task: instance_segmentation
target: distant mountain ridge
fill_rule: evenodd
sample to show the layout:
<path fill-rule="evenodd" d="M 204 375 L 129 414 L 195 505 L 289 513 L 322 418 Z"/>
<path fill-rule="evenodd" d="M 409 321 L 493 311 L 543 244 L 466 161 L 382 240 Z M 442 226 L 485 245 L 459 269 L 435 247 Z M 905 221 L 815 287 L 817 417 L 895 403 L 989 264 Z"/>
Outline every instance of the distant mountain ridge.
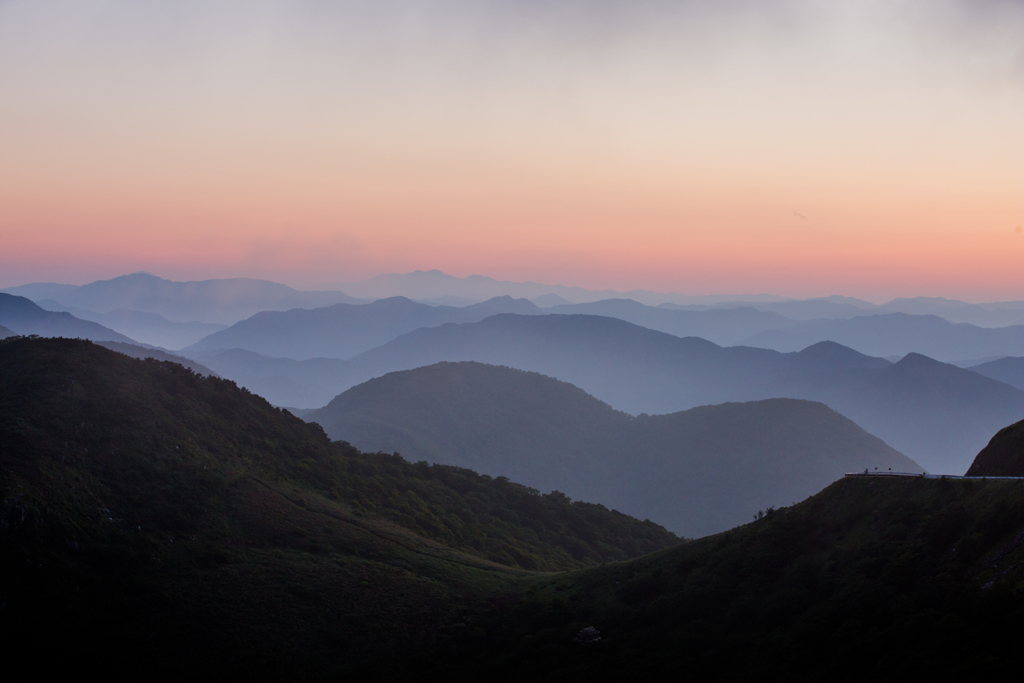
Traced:
<path fill-rule="evenodd" d="M 1007 357 L 971 366 L 967 369 L 982 375 L 1024 390 L 1024 357 Z"/>
<path fill-rule="evenodd" d="M 599 502 L 640 518 L 649 518 L 684 536 L 702 536 L 742 524 L 759 510 L 804 499 L 850 471 L 866 469 L 921 471 L 920 466 L 820 403 L 788 399 L 706 406 L 670 415 L 632 417 L 614 409 L 572 385 L 536 373 L 470 362 L 444 363 L 386 375 L 347 390 L 322 409 L 306 414 L 305 419 L 320 423 L 332 438 L 347 440 L 362 449 L 401 452 L 406 458 L 467 467 L 494 476 L 505 476 L 543 491 L 560 490 L 576 497 Z"/>
<path fill-rule="evenodd" d="M 132 339 L 115 331 L 96 323 L 79 319 L 69 313 L 47 311 L 24 297 L 0 293 L 0 324 L 15 334 L 89 339 L 96 341 L 114 341 L 128 343 L 135 343 Z"/>
<path fill-rule="evenodd" d="M 444 361 L 470 360 L 538 372 L 574 384 L 595 397 L 629 413 L 667 414 L 703 405 L 777 398 L 797 398 L 823 402 L 931 471 L 961 474 L 969 467 L 972 457 L 995 431 L 1024 417 L 1024 391 L 971 372 L 912 354 L 895 364 L 825 341 L 798 352 L 786 353 L 747 347 L 721 347 L 700 338 L 679 338 L 611 318 L 581 315 L 518 316 L 497 314 L 478 323 L 445 325 L 417 330 L 351 359 L 364 379 Z"/>
<path fill-rule="evenodd" d="M 453 322 L 475 322 L 499 313 L 541 314 L 541 310 L 530 301 L 503 296 L 465 307 L 433 306 L 414 302 L 404 297 L 382 299 L 366 304 L 337 304 L 322 308 L 259 313 L 228 328 L 210 335 L 183 350 L 187 355 L 236 348 L 274 357 L 302 360 L 314 358 L 348 358 L 378 346 L 412 330 Z"/>
<path fill-rule="evenodd" d="M 99 313 L 81 308 L 64 306 L 51 298 L 35 302 L 46 310 L 67 312 L 81 319 L 96 322 L 128 336 L 142 343 L 169 349 L 178 349 L 189 345 L 212 333 L 225 328 L 223 324 L 193 322 L 171 322 L 159 314 L 142 312 L 121 308 L 105 313 Z"/>
<path fill-rule="evenodd" d="M 338 291 L 303 292 L 271 281 L 243 278 L 182 282 L 171 281 L 146 273 L 135 273 L 103 281 L 77 286 L 42 283 L 9 288 L 2 291 L 36 300 L 52 299 L 63 305 L 103 313 L 121 309 L 158 314 L 173 322 L 197 321 L 204 323 L 231 324 L 261 311 L 319 307 L 344 302 L 352 303 L 360 301 Z"/>
<path fill-rule="evenodd" d="M 834 320 L 826 319 L 792 323 L 788 326 L 762 331 L 743 340 L 742 344 L 783 351 L 795 351 L 823 340 L 834 341 L 869 355 L 882 356 L 902 356 L 915 351 L 946 362 L 990 356 L 1019 356 L 1024 354 L 1024 324 L 998 328 L 985 328 L 965 323 L 955 324 L 935 315 L 915 315 L 904 313 L 890 313 Z"/>

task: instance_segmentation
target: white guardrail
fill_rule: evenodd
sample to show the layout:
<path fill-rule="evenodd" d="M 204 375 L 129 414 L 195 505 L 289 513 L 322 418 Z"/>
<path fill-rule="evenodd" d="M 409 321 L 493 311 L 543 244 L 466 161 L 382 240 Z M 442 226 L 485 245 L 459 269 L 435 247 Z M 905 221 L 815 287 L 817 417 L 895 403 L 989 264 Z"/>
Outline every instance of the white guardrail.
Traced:
<path fill-rule="evenodd" d="M 922 473 L 902 472 L 871 470 L 866 470 L 859 472 L 846 473 L 844 477 L 862 477 L 869 476 L 892 477 L 914 477 L 930 479 L 997 480 L 1024 480 L 1024 477 L 1004 476 L 972 476 Z"/>

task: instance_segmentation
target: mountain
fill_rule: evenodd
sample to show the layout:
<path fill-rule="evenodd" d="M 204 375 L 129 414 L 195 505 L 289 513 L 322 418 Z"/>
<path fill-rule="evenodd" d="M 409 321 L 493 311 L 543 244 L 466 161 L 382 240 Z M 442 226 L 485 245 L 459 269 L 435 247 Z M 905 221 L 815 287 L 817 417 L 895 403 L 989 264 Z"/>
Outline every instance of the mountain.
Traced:
<path fill-rule="evenodd" d="M 746 521 L 759 510 L 804 499 L 848 472 L 866 469 L 921 471 L 921 467 L 821 403 L 784 399 L 700 407 L 676 414 L 635 418 L 615 410 L 574 386 L 539 374 L 470 362 L 440 364 L 386 375 L 345 391 L 324 408 L 303 416 L 322 425 L 331 438 L 343 439 L 364 450 L 398 451 L 409 459 L 467 467 L 485 474 L 507 477 L 543 491 L 560 490 L 574 497 L 599 502 L 640 518 L 649 518 L 684 536 L 701 536 L 721 531 Z"/>
<path fill-rule="evenodd" d="M 421 327 L 430 327 L 449 322 L 474 322 L 498 313 L 541 314 L 540 309 L 527 300 L 516 300 L 506 296 L 463 307 L 433 306 L 417 303 L 403 297 L 383 299 L 367 304 L 341 304 L 315 309 L 296 309 L 280 312 L 262 312 L 219 332 L 214 333 L 183 350 L 189 354 L 237 348 L 269 356 L 301 360 L 313 358 L 348 358 L 387 342 L 402 334 Z"/>
<path fill-rule="evenodd" d="M 644 327 L 681 337 L 691 336 L 700 337 L 721 345 L 731 345 L 765 330 L 783 329 L 791 325 L 792 321 L 775 313 L 764 312 L 750 306 L 696 311 L 647 306 L 630 299 L 610 299 L 591 303 L 552 306 L 546 309 L 548 313 L 563 314 L 585 314 L 618 318 Z"/>
<path fill-rule="evenodd" d="M 1024 390 L 1024 357 L 1005 357 L 999 359 L 971 366 L 967 369 L 1015 387 Z"/>
<path fill-rule="evenodd" d="M 174 322 L 198 321 L 204 323 L 230 324 L 261 311 L 320 307 L 342 302 L 355 303 L 359 301 L 339 291 L 302 292 L 278 283 L 245 278 L 180 282 L 163 279 L 147 273 L 136 273 L 76 287 L 64 285 L 32 284 L 9 288 L 2 291 L 36 300 L 51 299 L 63 305 L 103 313 L 119 309 L 158 314 Z"/>
<path fill-rule="evenodd" d="M 299 361 L 286 358 L 275 358 L 240 349 L 231 349 L 203 354 L 190 354 L 193 359 L 211 368 L 214 372 L 263 397 L 276 406 L 291 406 L 299 408 L 318 408 L 324 406 L 341 391 L 369 378 L 361 369 L 348 361 L 332 358 L 316 358 Z"/>
<path fill-rule="evenodd" d="M 460 278 L 435 270 L 398 274 L 382 274 L 363 281 L 344 283 L 328 286 L 340 288 L 354 296 L 375 299 L 402 296 L 412 299 L 436 299 L 451 296 L 467 299 L 484 300 L 498 296 L 508 296 L 533 300 L 553 293 L 570 303 L 583 303 L 612 298 L 628 298 L 646 304 L 655 306 L 665 302 L 707 304 L 723 301 L 783 301 L 784 297 L 769 295 L 702 295 L 694 296 L 638 290 L 623 292 L 611 290 L 590 290 L 580 287 L 524 282 L 499 281 L 489 277 L 476 275 Z"/>
<path fill-rule="evenodd" d="M 32 335 L 89 339 L 99 341 L 115 341 L 127 343 L 133 343 L 132 339 L 96 323 L 79 319 L 68 313 L 46 311 L 25 297 L 0 293 L 0 324 L 19 335 Z"/>
<path fill-rule="evenodd" d="M 1024 325 L 995 328 L 983 328 L 968 324 L 954 324 L 935 315 L 909 315 L 902 312 L 880 315 L 870 315 L 838 320 L 816 320 L 795 323 L 784 329 L 767 330 L 753 335 L 741 342 L 746 345 L 783 351 L 795 351 L 821 341 L 833 341 L 869 355 L 884 357 L 905 355 L 914 352 L 948 362 L 988 356 L 1018 356 L 1024 354 Z"/>
<path fill-rule="evenodd" d="M 81 319 L 96 322 L 128 336 L 142 343 L 172 349 L 180 348 L 191 344 L 214 332 L 224 329 L 227 325 L 196 322 L 172 322 L 160 315 L 153 313 L 147 313 L 121 308 L 105 313 L 98 313 L 75 307 L 67 307 L 53 300 L 42 300 L 37 302 L 41 307 L 51 311 L 65 311 Z"/>
<path fill-rule="evenodd" d="M 978 454 L 967 473 L 968 476 L 1001 476 L 1024 477 L 1024 419 L 999 431 L 984 448 Z"/>
<path fill-rule="evenodd" d="M 777 398 L 797 398 L 822 402 L 931 471 L 960 474 L 968 468 L 973 457 L 997 429 L 1024 417 L 1024 392 L 969 371 L 932 361 L 914 353 L 897 364 L 864 355 L 834 343 L 822 342 L 794 354 L 747 347 L 721 347 L 700 338 L 679 338 L 611 318 L 580 315 L 517 316 L 497 315 L 473 324 L 451 324 L 416 330 L 350 360 L 367 378 L 441 362 L 469 360 L 538 372 L 575 385 L 619 410 L 631 413 L 667 414 L 703 405 Z"/>
<path fill-rule="evenodd" d="M 11 339 L 0 342 L 0 583 L 4 608 L 0 629 L 10 651 L 36 652 L 44 635 L 61 644 L 59 656 L 39 665 L 45 670 L 178 673 L 201 670 L 269 677 L 348 675 L 386 678 L 393 667 L 408 667 L 410 654 L 450 652 L 453 636 L 479 637 L 464 621 L 467 604 L 497 594 L 535 570 L 563 570 L 619 561 L 678 544 L 680 540 L 660 527 L 609 510 L 452 467 L 414 465 L 394 456 L 364 453 L 327 439 L 322 431 L 219 378 L 199 376 L 175 363 L 136 360 L 81 340 Z"/>
<path fill-rule="evenodd" d="M 6 338 L 6 337 L 15 335 L 15 333 L 6 327 L 0 326 L 0 339 Z"/>
<path fill-rule="evenodd" d="M 1024 490 L 1019 482 L 928 480 L 920 478 L 850 477 L 836 483 L 807 501 L 784 509 L 768 510 L 756 521 L 734 530 L 635 560 L 537 580 L 492 606 L 472 613 L 486 637 L 436 665 L 436 673 L 457 680 L 668 680 L 765 681 L 901 680 L 952 681 L 1012 677 L 1018 669 L 1017 626 L 1024 615 Z"/>
<path fill-rule="evenodd" d="M 156 360 L 177 363 L 200 375 L 215 376 L 216 374 L 208 368 L 192 360 L 156 349 L 148 348 L 121 342 L 99 341 L 97 345 L 133 358 L 145 360 L 149 358 Z"/>
<path fill-rule="evenodd" d="M 914 298 L 898 298 L 884 304 L 880 308 L 889 311 L 920 315 L 936 315 L 954 323 L 968 323 L 982 327 L 1003 327 L 1024 324 L 1024 301 L 973 304 L 939 297 L 916 297 Z"/>

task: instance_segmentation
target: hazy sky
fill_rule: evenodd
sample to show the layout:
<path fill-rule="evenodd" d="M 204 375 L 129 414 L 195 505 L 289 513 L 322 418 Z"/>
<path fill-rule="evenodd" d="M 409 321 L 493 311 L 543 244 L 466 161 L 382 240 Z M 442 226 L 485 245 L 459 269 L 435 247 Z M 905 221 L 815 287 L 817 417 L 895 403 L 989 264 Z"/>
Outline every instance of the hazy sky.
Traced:
<path fill-rule="evenodd" d="M 708 293 L 768 292 L 800 296 L 840 293 L 881 300 L 894 296 L 941 295 L 972 300 L 1024 299 L 1024 0 L 671 2 L 655 0 L 502 0 L 245 2 L 0 0 L 0 286 L 43 280 L 79 283 L 143 269 L 176 279 L 253 275 L 304 286 L 420 269 L 597 287 Z"/>

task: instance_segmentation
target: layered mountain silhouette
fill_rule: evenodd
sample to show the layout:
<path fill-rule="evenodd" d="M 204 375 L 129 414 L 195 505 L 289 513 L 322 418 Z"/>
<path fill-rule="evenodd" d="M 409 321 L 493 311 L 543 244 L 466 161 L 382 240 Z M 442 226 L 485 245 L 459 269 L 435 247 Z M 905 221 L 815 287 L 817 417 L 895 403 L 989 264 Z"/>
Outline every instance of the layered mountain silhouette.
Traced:
<path fill-rule="evenodd" d="M 318 408 L 324 406 L 341 391 L 369 378 L 363 370 L 349 361 L 333 358 L 314 358 L 300 361 L 286 358 L 274 358 L 241 349 L 232 349 L 206 354 L 192 354 L 192 358 L 209 367 L 219 375 L 232 380 L 251 391 L 264 397 L 274 405 L 301 408 Z"/>
<path fill-rule="evenodd" d="M 415 331 L 351 359 L 366 379 L 397 370 L 410 369 L 443 361 L 471 360 L 538 372 L 573 384 L 615 408 L 630 413 L 666 414 L 702 405 L 785 397 L 821 401 L 931 471 L 961 474 L 994 432 L 1024 416 L 1024 391 L 965 370 L 913 354 L 896 363 L 864 355 L 834 343 L 820 343 L 793 354 L 748 347 L 721 347 L 700 338 L 679 338 L 607 317 L 576 315 L 521 316 L 497 315 L 473 324 L 451 324 Z"/>
<path fill-rule="evenodd" d="M 0 339 L 15 335 L 15 333 L 6 327 L 0 326 Z"/>
<path fill-rule="evenodd" d="M 971 366 L 967 369 L 1015 387 L 1024 390 L 1024 357 L 1007 357 Z"/>
<path fill-rule="evenodd" d="M 158 314 L 135 311 L 123 308 L 116 309 L 106 313 L 99 313 L 81 308 L 65 306 L 54 300 L 41 300 L 36 303 L 47 310 L 68 312 L 81 319 L 96 322 L 128 336 L 141 343 L 171 349 L 178 349 L 189 345 L 214 332 L 224 329 L 227 325 L 210 323 L 193 322 L 173 322 Z"/>
<path fill-rule="evenodd" d="M 113 341 L 133 343 L 132 339 L 115 331 L 96 323 L 79 319 L 69 313 L 47 311 L 25 297 L 0 293 L 0 324 L 19 335 L 35 335 L 53 337 L 81 338 L 99 341 Z"/>
<path fill-rule="evenodd" d="M 360 453 L 220 378 L 198 376 L 177 364 L 135 360 L 77 340 L 11 339 L 0 342 L 0 549 L 4 597 L 0 628 L 8 651 L 32 653 L 56 643 L 37 669 L 74 676 L 98 671 L 118 679 L 154 671 L 166 676 L 380 680 L 666 680 L 685 675 L 702 680 L 937 680 L 1010 679 L 1019 669 L 1015 656 L 1024 609 L 1024 488 L 1016 481 L 849 477 L 797 505 L 765 510 L 757 520 L 714 536 L 683 543 L 652 523 L 455 467 L 412 464 L 390 455 Z"/>
<path fill-rule="evenodd" d="M 724 346 L 732 345 L 762 331 L 780 329 L 790 325 L 794 322 L 775 313 L 765 312 L 749 306 L 730 308 L 714 308 L 699 311 L 647 306 L 630 299 L 611 299 L 590 303 L 552 306 L 545 311 L 557 314 L 582 314 L 612 317 L 651 329 L 682 337 L 690 336 L 699 337 Z"/>
<path fill-rule="evenodd" d="M 974 358 L 998 356 L 1019 356 L 1024 354 L 1024 325 L 995 328 L 984 328 L 965 323 L 955 324 L 934 315 L 910 315 L 903 312 L 881 315 L 869 315 L 837 320 L 816 320 L 794 323 L 784 329 L 765 330 L 742 340 L 743 344 L 782 351 L 795 351 L 824 340 L 834 341 L 866 354 L 884 357 L 899 356 L 915 352 L 948 362 Z"/>
<path fill-rule="evenodd" d="M 261 311 L 320 307 L 342 302 L 355 302 L 359 301 L 339 291 L 303 292 L 274 282 L 244 278 L 182 282 L 171 281 L 146 273 L 136 273 L 80 286 L 39 283 L 10 288 L 4 292 L 24 296 L 36 301 L 53 300 L 65 306 L 105 313 L 119 309 L 158 314 L 172 321 L 230 324 Z"/>
<path fill-rule="evenodd" d="M 495 476 L 504 476 L 544 491 L 559 490 L 579 498 L 596 501 L 640 518 L 649 518 L 685 536 L 703 536 L 743 523 L 759 510 L 804 499 L 851 470 L 922 471 L 917 464 L 821 403 L 787 399 L 705 406 L 670 415 L 633 417 L 618 411 L 572 385 L 535 373 L 470 362 L 439 364 L 380 377 L 348 390 L 323 409 L 306 414 L 305 419 L 320 423 L 332 438 L 347 440 L 363 450 L 399 451 L 408 459 L 456 465 Z"/>
<path fill-rule="evenodd" d="M 435 306 L 414 302 L 404 297 L 395 297 L 361 305 L 341 304 L 315 309 L 295 309 L 282 312 L 263 312 L 203 339 L 183 350 L 190 354 L 237 348 L 269 356 L 301 360 L 313 358 L 348 358 L 387 342 L 402 334 L 423 327 L 431 327 L 450 322 L 475 322 L 498 313 L 541 314 L 540 309 L 526 299 L 514 299 L 506 296 L 465 307 Z"/>

